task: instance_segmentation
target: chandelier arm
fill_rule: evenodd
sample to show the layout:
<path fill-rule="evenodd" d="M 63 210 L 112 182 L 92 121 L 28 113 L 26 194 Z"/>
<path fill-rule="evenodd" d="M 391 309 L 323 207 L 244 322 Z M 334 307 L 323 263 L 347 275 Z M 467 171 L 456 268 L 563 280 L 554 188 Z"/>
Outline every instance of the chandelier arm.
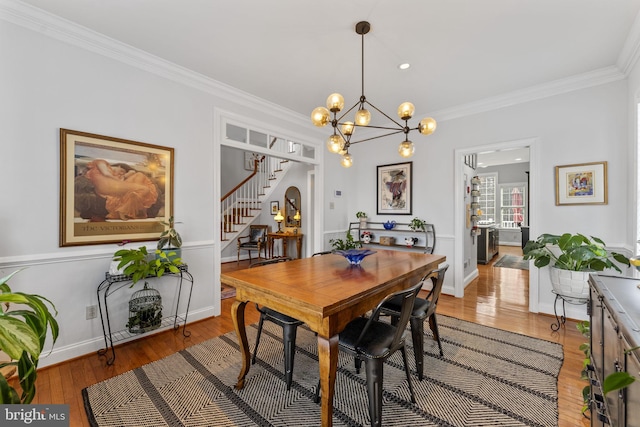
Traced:
<path fill-rule="evenodd" d="M 348 114 L 361 103 L 358 101 L 350 108 L 341 115 L 337 120 L 339 122 Z M 337 124 L 341 124 L 343 123 L 339 123 Z"/>
<path fill-rule="evenodd" d="M 393 118 L 388 115 L 379 109 L 374 105 L 368 101 L 366 99 L 364 102 L 369 105 L 384 116 L 388 119 L 394 123 L 399 127 L 404 128 L 404 126 Z"/>
<path fill-rule="evenodd" d="M 404 132 L 404 127 L 400 128 L 400 129 L 393 127 L 378 126 L 372 125 L 361 125 L 355 124 L 352 126 L 356 127 L 369 128 L 375 129 L 394 130 L 393 134 L 400 132 Z M 337 124 L 341 125 L 344 123 L 339 123 Z"/>
<path fill-rule="evenodd" d="M 403 132 L 403 130 L 396 130 L 396 131 L 381 135 L 369 138 L 351 142 L 348 143 L 351 145 L 363 142 L 372 140 L 397 134 Z M 385 128 L 388 129 L 390 128 Z"/>

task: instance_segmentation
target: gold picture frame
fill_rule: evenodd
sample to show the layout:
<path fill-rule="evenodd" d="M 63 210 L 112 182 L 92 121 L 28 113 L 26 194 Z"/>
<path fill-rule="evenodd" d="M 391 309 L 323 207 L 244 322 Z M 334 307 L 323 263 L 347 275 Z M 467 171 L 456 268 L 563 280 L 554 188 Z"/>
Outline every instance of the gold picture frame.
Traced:
<path fill-rule="evenodd" d="M 59 246 L 69 246 L 156 240 L 164 229 L 162 222 L 166 222 L 173 214 L 173 195 L 174 149 L 140 142 L 60 128 L 60 227 Z"/>
<path fill-rule="evenodd" d="M 555 169 L 556 193 L 556 205 L 600 205 L 608 203 L 607 186 L 607 161 L 597 162 L 579 164 L 556 166 Z"/>

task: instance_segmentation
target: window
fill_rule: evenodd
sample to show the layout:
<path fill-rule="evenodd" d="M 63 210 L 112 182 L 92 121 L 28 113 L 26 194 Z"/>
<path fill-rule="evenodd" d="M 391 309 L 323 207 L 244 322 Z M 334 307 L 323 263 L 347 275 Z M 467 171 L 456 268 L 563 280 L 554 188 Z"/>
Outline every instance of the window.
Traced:
<path fill-rule="evenodd" d="M 497 173 L 492 173 L 490 174 L 479 174 L 478 177 L 481 181 L 479 191 L 480 189 L 480 196 L 479 201 L 481 213 L 479 220 L 479 224 L 490 224 L 496 222 L 496 193 Z"/>
<path fill-rule="evenodd" d="M 515 184 L 510 184 L 500 185 L 500 227 L 508 229 L 511 228 L 518 228 L 526 223 L 526 187 L 524 183 L 519 183 Z"/>

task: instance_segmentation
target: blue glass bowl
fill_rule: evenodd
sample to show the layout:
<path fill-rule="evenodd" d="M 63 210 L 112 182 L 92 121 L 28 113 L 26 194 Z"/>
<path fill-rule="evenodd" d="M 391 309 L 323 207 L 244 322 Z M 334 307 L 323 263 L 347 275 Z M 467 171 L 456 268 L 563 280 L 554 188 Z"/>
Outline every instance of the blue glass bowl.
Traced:
<path fill-rule="evenodd" d="M 365 249 L 352 249 L 348 250 L 337 250 L 333 252 L 343 256 L 348 260 L 351 265 L 359 265 L 366 256 L 376 253 L 376 251 Z"/>

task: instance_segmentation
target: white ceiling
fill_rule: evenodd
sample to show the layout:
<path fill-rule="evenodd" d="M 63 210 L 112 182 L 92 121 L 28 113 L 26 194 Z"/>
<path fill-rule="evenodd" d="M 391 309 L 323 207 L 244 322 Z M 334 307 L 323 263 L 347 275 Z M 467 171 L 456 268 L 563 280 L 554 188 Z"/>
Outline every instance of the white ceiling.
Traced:
<path fill-rule="evenodd" d="M 365 93 L 369 101 L 393 117 L 399 103 L 410 100 L 416 107 L 416 116 L 433 115 L 438 120 L 438 113 L 564 79 L 612 70 L 623 76 L 636 51 L 640 32 L 634 22 L 640 8 L 640 0 L 408 0 L 401 1 L 331 0 L 315 2 L 300 0 L 25 0 L 30 4 L 112 38 L 307 116 L 315 106 L 324 105 L 328 93 L 341 92 L 349 106 L 357 101 L 361 91 L 360 38 L 353 30 L 359 20 L 368 20 L 373 28 L 365 38 Z M 396 66 L 402 62 L 412 63 L 410 70 L 400 71 Z"/>

